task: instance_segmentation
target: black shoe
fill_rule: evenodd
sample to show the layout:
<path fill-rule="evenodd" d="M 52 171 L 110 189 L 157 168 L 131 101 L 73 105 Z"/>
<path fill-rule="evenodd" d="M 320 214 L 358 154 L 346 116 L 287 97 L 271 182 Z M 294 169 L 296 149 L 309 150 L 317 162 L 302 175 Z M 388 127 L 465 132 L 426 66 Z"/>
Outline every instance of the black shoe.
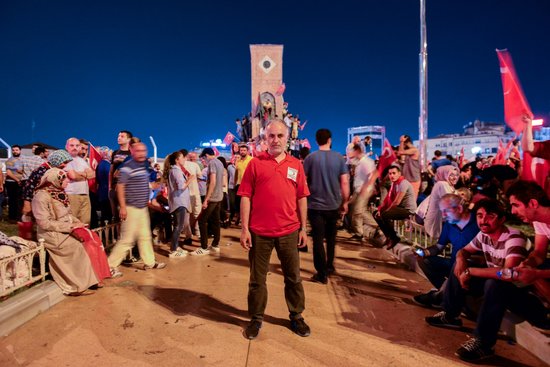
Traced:
<path fill-rule="evenodd" d="M 433 316 L 425 317 L 425 321 L 429 324 L 433 326 L 446 328 L 457 329 L 461 329 L 463 324 L 461 319 L 457 318 L 453 319 L 448 318 L 445 311 L 442 311 Z"/>
<path fill-rule="evenodd" d="M 291 330 L 298 335 L 302 337 L 306 337 L 310 335 L 311 332 L 309 326 L 304 322 L 306 321 L 302 318 L 299 319 L 291 320 Z"/>
<path fill-rule="evenodd" d="M 243 332 L 244 337 L 250 340 L 252 340 L 256 338 L 257 337 L 262 326 L 262 322 L 257 320 L 252 320 Z"/>
<path fill-rule="evenodd" d="M 434 299 L 433 295 L 435 294 L 435 291 L 430 291 L 430 292 L 423 294 L 417 295 L 413 297 L 413 301 L 417 304 L 424 307 L 433 308 L 434 306 Z"/>
<path fill-rule="evenodd" d="M 395 239 L 390 239 L 388 244 L 386 245 L 386 249 L 390 250 L 391 249 L 397 245 L 400 241 L 400 238 L 393 238 Z"/>
<path fill-rule="evenodd" d="M 490 347 L 483 346 L 482 342 L 477 338 L 471 338 L 458 349 L 455 353 L 456 356 L 465 361 L 470 362 L 477 362 L 490 357 L 495 354 L 494 349 Z"/>
<path fill-rule="evenodd" d="M 183 241 L 181 242 L 185 245 L 191 245 L 192 243 L 192 238 L 188 238 Z"/>
<path fill-rule="evenodd" d="M 310 278 L 310 281 L 323 284 L 327 284 L 328 283 L 328 279 L 325 277 L 320 277 L 317 273 Z"/>
<path fill-rule="evenodd" d="M 308 250 L 308 246 L 307 245 L 303 247 L 298 247 L 298 251 L 302 252 L 306 252 L 307 254 Z"/>

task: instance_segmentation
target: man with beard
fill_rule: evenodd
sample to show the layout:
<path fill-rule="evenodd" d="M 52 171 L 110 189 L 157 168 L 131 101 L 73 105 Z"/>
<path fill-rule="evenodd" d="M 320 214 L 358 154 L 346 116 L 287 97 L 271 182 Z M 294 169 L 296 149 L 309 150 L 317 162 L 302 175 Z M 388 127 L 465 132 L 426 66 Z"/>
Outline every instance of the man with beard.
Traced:
<path fill-rule="evenodd" d="M 494 346 L 497 340 L 497 334 L 506 309 L 513 301 L 524 297 L 525 290 L 517 287 L 512 282 L 518 281 L 518 272 L 514 269 L 526 258 L 525 238 L 518 230 L 510 228 L 504 225 L 506 219 L 504 210 L 495 199 L 483 199 L 476 204 L 474 211 L 480 231 L 472 241 L 457 253 L 455 265 L 450 273 L 444 294 L 443 311 L 433 316 L 425 317 L 426 322 L 433 326 L 458 329 L 462 329 L 462 321 L 459 317 L 465 302 L 466 295 L 471 294 L 484 297 L 478 316 L 473 338 L 464 343 L 455 353 L 460 359 L 470 362 L 476 362 L 494 355 Z M 472 255 L 481 254 L 484 260 L 482 264 L 473 264 Z"/>
<path fill-rule="evenodd" d="M 239 156 L 238 156 L 235 164 L 234 185 L 235 192 L 238 192 L 244 173 L 249 163 L 252 159 L 249 153 L 249 149 L 247 145 L 242 142 L 239 146 Z M 240 209 L 241 197 L 237 194 L 235 200 L 236 218 L 237 218 L 235 223 L 238 224 L 240 219 L 240 214 L 239 216 Z"/>
<path fill-rule="evenodd" d="M 13 222 L 15 222 L 20 219 L 21 211 L 21 202 L 22 192 L 21 183 L 23 170 L 21 156 L 21 148 L 18 144 L 11 147 L 12 155 L 5 163 L 6 167 L 6 174 L 5 185 L 6 193 L 8 196 L 8 219 Z"/>
<path fill-rule="evenodd" d="M 65 190 L 69 198 L 72 214 L 76 217 L 83 223 L 90 224 L 91 214 L 91 205 L 89 195 L 88 179 L 95 178 L 95 171 L 90 168 L 88 162 L 80 157 L 81 149 L 81 144 L 78 138 L 69 138 L 66 143 L 66 148 L 73 160 L 66 165 L 64 169 L 67 173 L 67 175 L 70 180 Z"/>
<path fill-rule="evenodd" d="M 250 272 L 248 299 L 248 310 L 251 320 L 243 335 L 248 339 L 257 338 L 261 327 L 267 302 L 267 291 L 266 280 L 271 254 L 274 247 L 280 260 L 285 284 L 285 295 L 292 331 L 303 337 L 310 336 L 310 327 L 305 323 L 302 313 L 305 307 L 305 295 L 300 274 L 300 261 L 297 247 L 307 246 L 307 198 L 309 192 L 303 167 L 299 160 L 287 154 L 285 150 L 288 140 L 288 128 L 282 120 L 272 120 L 266 127 L 268 151 L 252 159 L 245 172 L 238 193 L 241 197 L 241 210 L 242 228 L 240 240 L 241 246 L 249 252 Z"/>
<path fill-rule="evenodd" d="M 118 218 L 118 203 L 116 191 L 116 186 L 118 181 L 118 177 L 119 173 L 118 170 L 123 162 L 130 156 L 130 152 L 129 148 L 130 144 L 130 141 L 133 136 L 131 132 L 123 130 L 118 133 L 117 142 L 120 148 L 112 153 L 111 164 L 109 175 L 109 197 L 111 204 L 111 209 L 115 222 Z"/>

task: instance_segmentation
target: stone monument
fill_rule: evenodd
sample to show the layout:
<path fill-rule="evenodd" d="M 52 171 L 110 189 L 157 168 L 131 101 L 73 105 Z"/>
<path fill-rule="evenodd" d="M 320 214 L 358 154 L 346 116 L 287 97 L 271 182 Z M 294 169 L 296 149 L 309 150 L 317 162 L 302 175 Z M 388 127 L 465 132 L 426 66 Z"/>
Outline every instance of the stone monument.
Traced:
<path fill-rule="evenodd" d="M 253 119 L 259 112 L 268 114 L 269 118 L 273 118 L 276 116 L 283 118 L 283 98 L 281 93 L 277 93 L 283 82 L 282 72 L 283 58 L 283 45 L 259 44 L 261 45 L 250 45 L 251 61 L 251 109 Z"/>

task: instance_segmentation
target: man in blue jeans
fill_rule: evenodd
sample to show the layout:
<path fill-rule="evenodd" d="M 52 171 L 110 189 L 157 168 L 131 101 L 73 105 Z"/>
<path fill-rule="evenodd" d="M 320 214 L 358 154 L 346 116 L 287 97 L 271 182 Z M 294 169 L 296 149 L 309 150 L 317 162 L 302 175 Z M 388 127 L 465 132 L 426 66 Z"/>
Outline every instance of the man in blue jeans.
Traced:
<path fill-rule="evenodd" d="M 327 129 L 319 129 L 316 133 L 316 141 L 319 146 L 319 150 L 307 156 L 304 162 L 304 169 L 310 191 L 308 199 L 308 217 L 312 228 L 314 265 L 317 272 L 310 280 L 327 285 L 327 276 L 334 272 L 333 264 L 337 229 L 336 224 L 340 214 L 346 214 L 349 197 L 349 175 L 347 166 L 342 155 L 331 150 L 332 141 L 331 132 Z M 324 239 L 326 239 L 326 254 L 324 246 Z"/>
<path fill-rule="evenodd" d="M 414 296 L 413 300 L 420 305 L 429 307 L 441 305 L 443 294 L 442 286 L 447 278 L 456 259 L 456 253 L 469 243 L 479 232 L 475 215 L 468 208 L 469 203 L 465 202 L 463 198 L 455 194 L 446 194 L 441 199 L 439 206 L 442 213 L 442 217 L 445 221 L 441 234 L 436 244 L 425 249 L 422 249 L 420 253 L 416 252 L 418 259 L 418 264 L 428 279 L 437 290 L 433 290 L 427 293 Z M 438 256 L 448 244 L 452 245 L 451 257 L 449 258 Z"/>
<path fill-rule="evenodd" d="M 426 322 L 433 326 L 459 329 L 462 328 L 462 321 L 459 316 L 465 303 L 465 298 L 467 294 L 483 295 L 484 299 L 478 315 L 476 328 L 474 332 L 475 336 L 461 346 L 455 353 L 460 359 L 471 362 L 476 362 L 493 355 L 498 333 L 506 308 L 513 303 L 515 299 L 522 299 L 525 291 L 513 284 L 518 279 L 518 273 L 515 268 L 526 258 L 525 238 L 519 231 L 503 225 L 506 219 L 504 210 L 495 199 L 483 199 L 476 204 L 474 211 L 480 231 L 478 235 L 467 245 L 457 253 L 455 264 L 451 272 L 445 289 L 443 306 L 444 310 L 436 315 L 425 318 Z M 472 267 L 471 256 L 475 254 L 481 254 L 484 258 L 484 263 Z"/>

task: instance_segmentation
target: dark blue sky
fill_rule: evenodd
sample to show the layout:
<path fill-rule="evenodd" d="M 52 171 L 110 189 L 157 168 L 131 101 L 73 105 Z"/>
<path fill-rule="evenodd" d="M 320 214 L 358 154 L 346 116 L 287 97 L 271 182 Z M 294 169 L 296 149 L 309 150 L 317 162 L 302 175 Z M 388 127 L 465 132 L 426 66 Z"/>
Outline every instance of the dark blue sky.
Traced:
<path fill-rule="evenodd" d="M 180 1 L 144 0 L 48 1 L 0 0 L 0 136 L 10 144 L 31 142 L 31 120 L 36 122 L 34 139 L 61 146 L 68 136 L 84 137 L 96 145 L 116 146 L 116 133 L 127 128 L 142 138 L 155 137 L 161 156 L 181 147 L 193 148 L 202 140 L 221 138 L 235 126 L 234 119 L 250 109 L 250 63 L 249 44 L 260 43 L 284 44 L 284 80 L 287 86 L 285 96 L 292 112 L 309 121 L 304 133 L 312 142 L 316 128 L 327 127 L 333 131 L 335 148 L 343 151 L 348 127 L 375 124 L 385 124 L 392 144 L 403 132 L 418 138 L 418 109 L 419 0 L 299 1 Z M 429 136 L 447 132 L 460 132 L 463 125 L 477 118 L 487 121 L 503 121 L 502 93 L 496 48 L 509 48 L 526 95 L 536 116 L 550 118 L 550 72 L 547 66 L 550 55 L 550 0 L 427 0 L 429 71 Z"/>

